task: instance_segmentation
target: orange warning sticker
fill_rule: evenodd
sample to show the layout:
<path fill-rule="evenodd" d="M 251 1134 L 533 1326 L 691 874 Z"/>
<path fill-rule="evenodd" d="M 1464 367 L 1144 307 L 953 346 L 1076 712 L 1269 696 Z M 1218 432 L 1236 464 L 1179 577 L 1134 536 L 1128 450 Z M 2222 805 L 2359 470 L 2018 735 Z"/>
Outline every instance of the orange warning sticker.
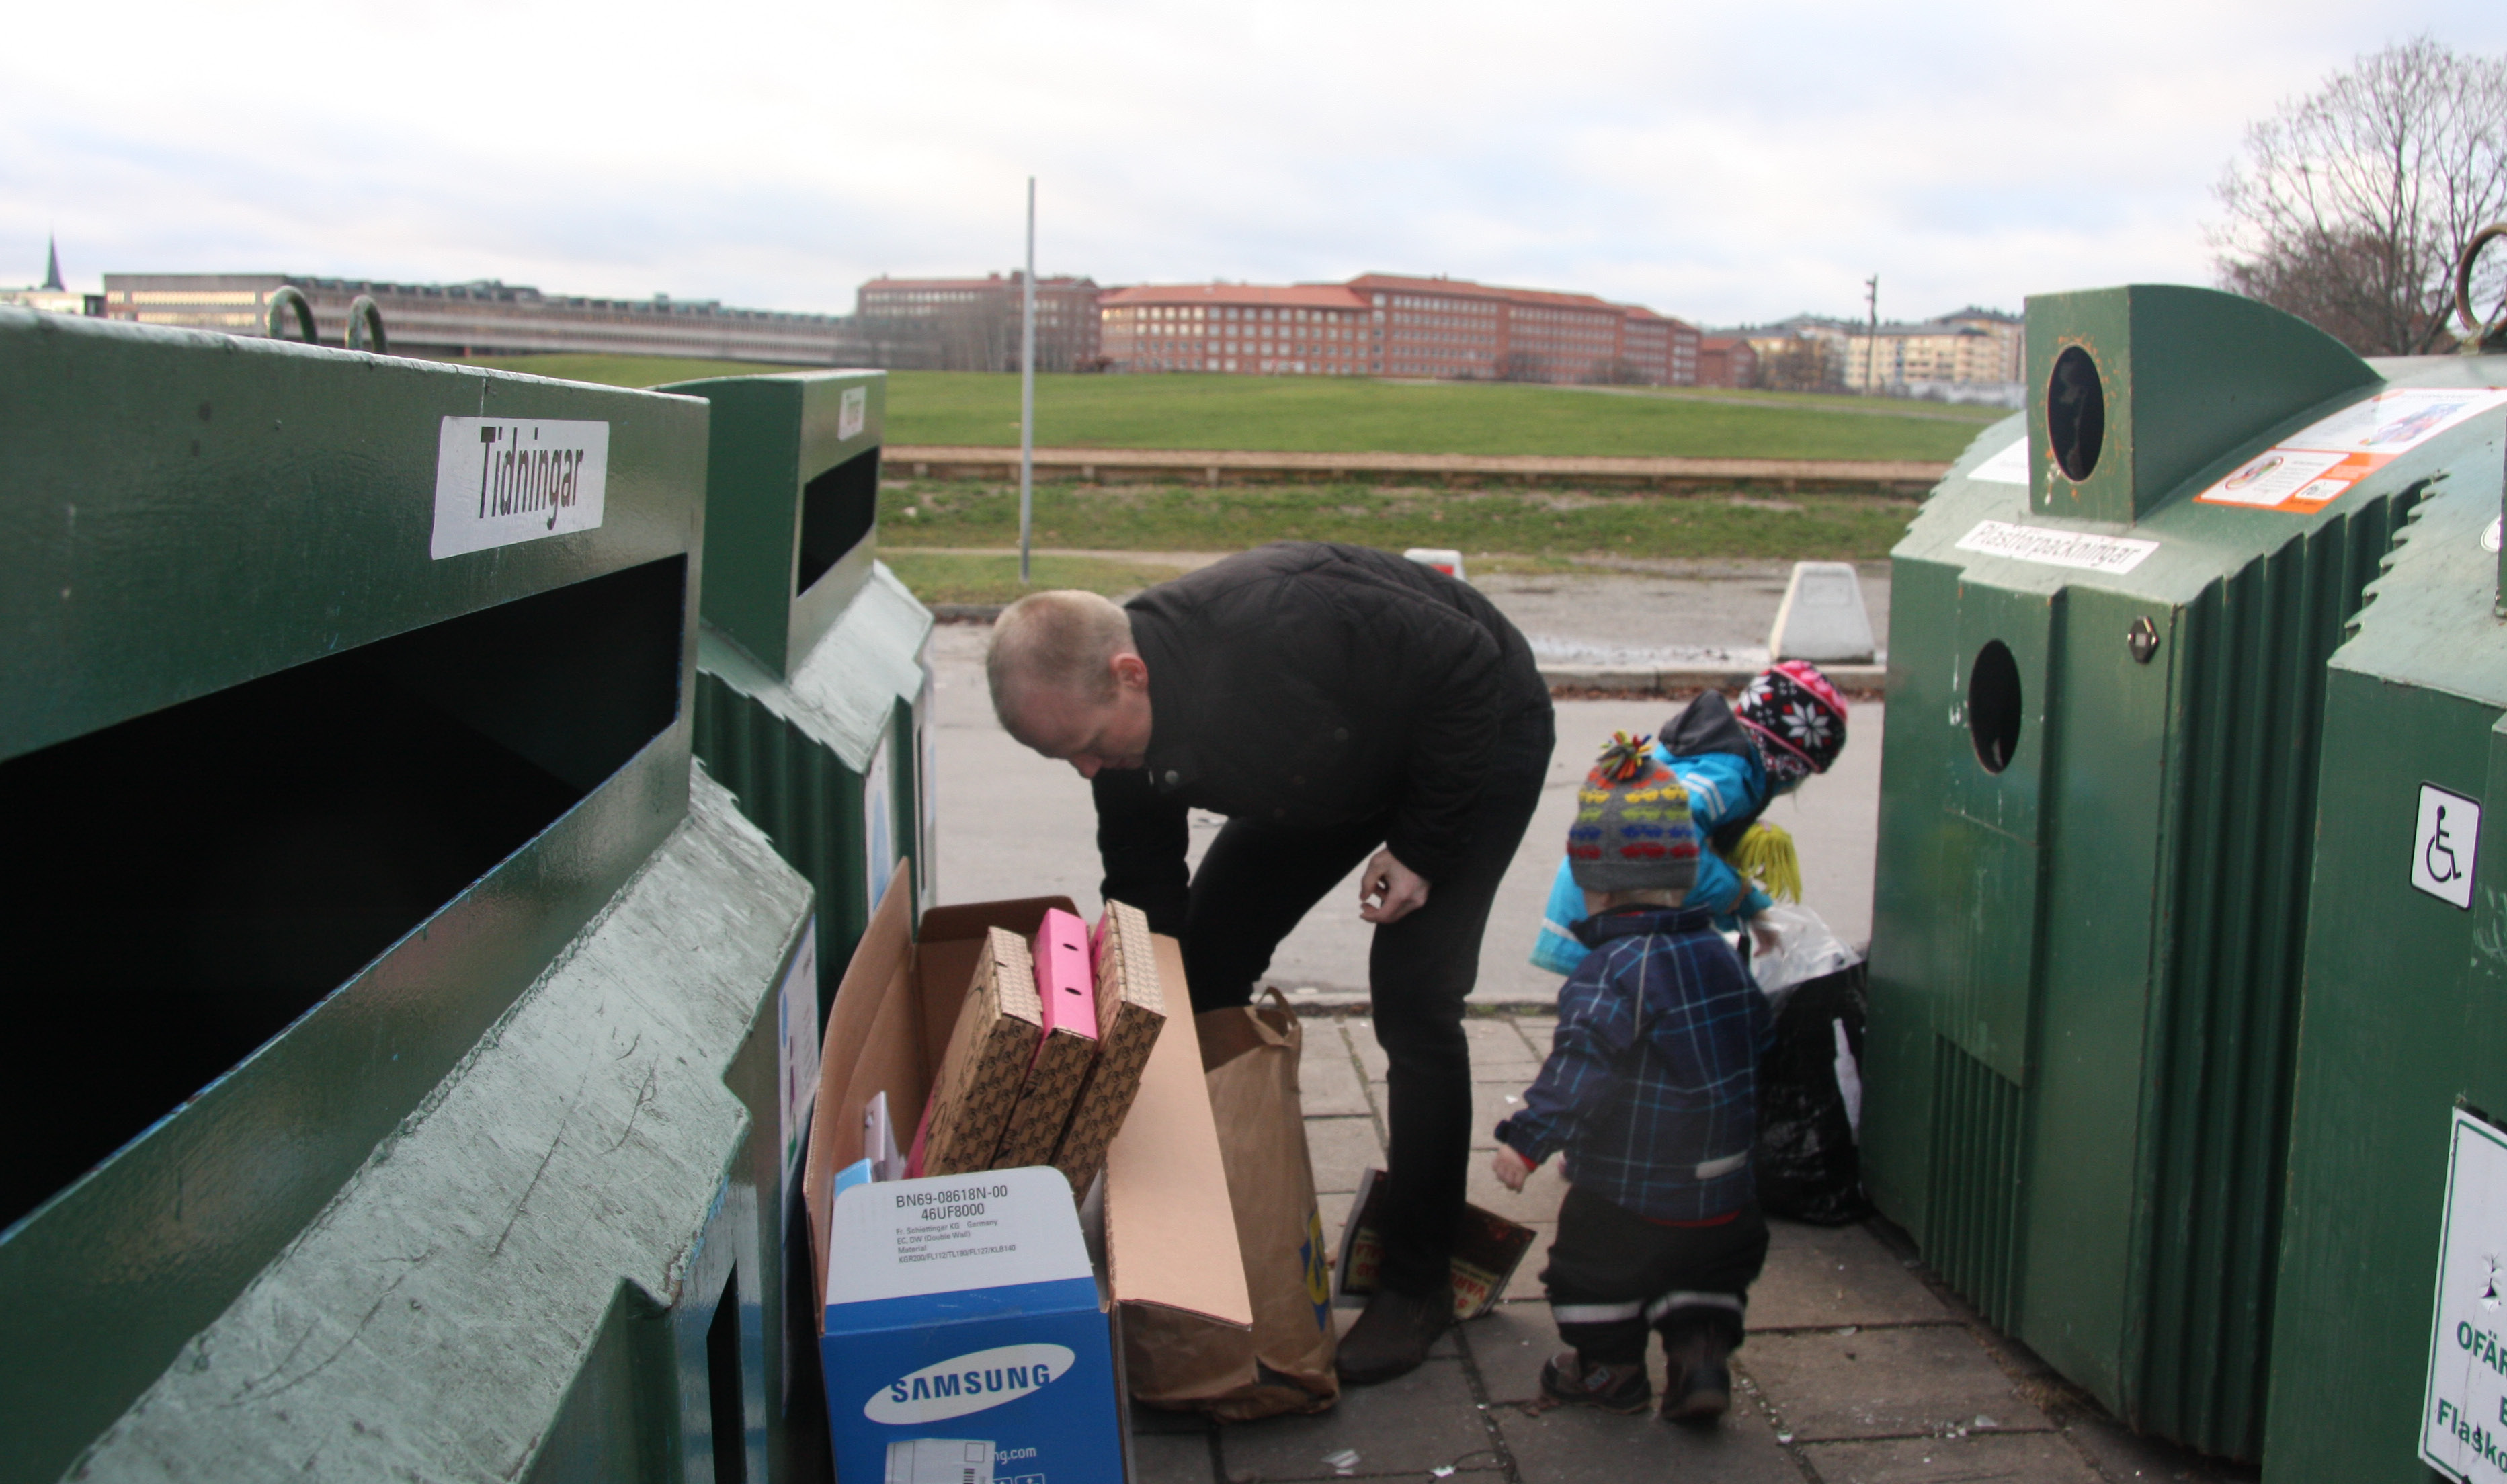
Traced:
<path fill-rule="evenodd" d="M 2404 452 L 2480 414 L 2507 403 L 2507 389 L 2478 388 L 2404 388 L 2385 391 L 2322 419 L 2252 458 L 2196 497 L 2202 502 L 2303 514 L 2315 513 Z"/>

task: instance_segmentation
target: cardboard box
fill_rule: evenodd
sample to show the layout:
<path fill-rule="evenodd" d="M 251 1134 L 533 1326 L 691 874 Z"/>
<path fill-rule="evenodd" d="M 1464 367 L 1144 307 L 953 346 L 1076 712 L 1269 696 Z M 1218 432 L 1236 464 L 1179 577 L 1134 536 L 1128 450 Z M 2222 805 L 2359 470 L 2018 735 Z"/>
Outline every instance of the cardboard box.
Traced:
<path fill-rule="evenodd" d="M 1019 935 L 997 927 L 987 930 L 939 1067 L 938 1081 L 918 1139 L 918 1174 L 932 1176 L 991 1170 L 1026 1087 L 1045 1030 L 1031 954 Z"/>
<path fill-rule="evenodd" d="M 1102 1266 L 1096 1271 L 1100 1327 L 1110 1325 L 1125 1309 L 1169 1309 L 1249 1328 L 1253 1320 L 1217 1140 L 1195 1044 L 1190 1036 L 1160 1037 L 1144 1067 L 1131 1115 L 1108 1147 L 1104 1171 Z M 922 1107 L 955 1031 L 967 988 L 991 928 L 1030 935 L 1048 907 L 1072 908 L 1063 898 L 939 907 L 926 914 L 917 938 L 900 880 L 882 898 L 844 976 L 830 1012 L 821 1061 L 819 1107 L 859 1109 L 875 1093 L 887 1093 L 890 1108 Z M 881 1342 L 839 1332 L 831 1352 L 826 1318 L 829 1269 L 848 1265 L 854 1247 L 834 1245 L 834 1172 L 861 1158 L 861 1119 L 821 1117 L 814 1121 L 802 1178 L 812 1240 L 819 1344 L 832 1426 L 840 1435 L 863 1422 L 870 1395 L 851 1395 L 853 1351 Z M 1002 1454 L 1029 1445 L 972 1429 L 973 1418 L 1010 1417 L 1005 1407 L 936 1425 L 932 1441 L 990 1442 Z M 1165 985 L 1183 986 L 1181 958 L 1172 939 L 1152 939 L 1146 946 Z M 1043 1473 L 1048 1484 L 1095 1484 L 1092 1479 L 1008 1461 L 996 1463 L 995 1480 Z M 846 1469 L 847 1480 L 878 1481 L 886 1475 Z M 919 1454 L 908 1450 L 905 1467 L 924 1466 Z"/>
<path fill-rule="evenodd" d="M 1086 935 L 1076 916 L 1057 909 L 1048 911 L 1030 946 L 1044 1031 L 1023 1090 L 991 1164 L 994 1169 L 1045 1165 L 1052 1159 L 1099 1050 L 1093 1001 L 1088 986 Z M 1074 1185 L 1074 1194 L 1084 1198 L 1086 1187 Z"/>
<path fill-rule="evenodd" d="M 1125 1432 L 1108 1321 L 1067 1182 L 1049 1167 L 854 1185 L 838 1194 L 832 1205 L 833 1249 L 843 1257 L 827 1270 L 821 1351 L 839 1477 L 895 1484 L 995 1484 L 1119 1479 L 1124 1476 Z"/>
<path fill-rule="evenodd" d="M 1156 953 L 1144 915 L 1125 903 L 1109 903 L 1095 945 L 1096 1002 L 1101 1046 L 1052 1162 L 1083 1193 L 1104 1164 L 1108 1147 L 1126 1120 L 1166 1018 L 1164 995 Z"/>

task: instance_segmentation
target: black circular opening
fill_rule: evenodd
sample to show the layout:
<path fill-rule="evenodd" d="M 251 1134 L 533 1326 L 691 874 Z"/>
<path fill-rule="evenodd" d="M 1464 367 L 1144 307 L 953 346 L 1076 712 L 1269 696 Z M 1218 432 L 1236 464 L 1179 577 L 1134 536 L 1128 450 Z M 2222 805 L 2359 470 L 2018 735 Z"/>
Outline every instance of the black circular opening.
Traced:
<path fill-rule="evenodd" d="M 2022 694 L 2019 670 L 2010 649 L 1999 639 L 1987 642 L 1978 654 L 1970 677 L 1967 715 L 1976 753 L 1986 771 L 1997 774 L 2006 768 L 2015 754 L 2021 727 Z"/>
<path fill-rule="evenodd" d="M 2047 401 L 2048 425 L 2053 456 L 2062 473 L 2076 483 L 2089 478 L 2102 452 L 2105 413 L 2103 393 L 2095 362 L 2082 346 L 2066 347 L 2055 359 L 2050 379 Z"/>

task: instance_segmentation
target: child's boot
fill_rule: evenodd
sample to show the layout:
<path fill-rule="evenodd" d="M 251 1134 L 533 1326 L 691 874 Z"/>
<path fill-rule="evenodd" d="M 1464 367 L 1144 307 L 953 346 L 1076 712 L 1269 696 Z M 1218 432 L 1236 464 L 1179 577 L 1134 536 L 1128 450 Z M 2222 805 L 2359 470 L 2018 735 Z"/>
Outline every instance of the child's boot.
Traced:
<path fill-rule="evenodd" d="M 1727 1362 L 1731 1347 L 1720 1327 L 1701 1327 L 1664 1334 L 1668 1373 L 1661 1417 L 1667 1422 L 1713 1427 L 1728 1409 L 1732 1384 Z"/>
<path fill-rule="evenodd" d="M 1544 1394 L 1562 1403 L 1591 1406 L 1627 1416 L 1645 1412 L 1652 1402 L 1652 1388 L 1642 1358 L 1621 1365 L 1586 1361 L 1576 1350 L 1563 1350 L 1544 1363 L 1540 1377 Z"/>

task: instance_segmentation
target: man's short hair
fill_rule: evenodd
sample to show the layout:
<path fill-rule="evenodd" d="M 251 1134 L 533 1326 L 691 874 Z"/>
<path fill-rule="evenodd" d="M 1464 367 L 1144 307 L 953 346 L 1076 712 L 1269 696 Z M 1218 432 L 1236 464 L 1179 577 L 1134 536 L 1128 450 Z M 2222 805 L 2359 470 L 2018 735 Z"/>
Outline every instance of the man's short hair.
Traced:
<path fill-rule="evenodd" d="M 1019 735 L 1009 707 L 1014 696 L 1042 691 L 1058 692 L 1094 706 L 1114 700 L 1118 687 L 1110 665 L 1116 655 L 1134 649 L 1129 616 L 1124 609 L 1100 595 L 1076 590 L 1052 590 L 1029 595 L 1008 605 L 997 619 L 987 656 L 987 677 L 997 715 L 1014 736 Z"/>

